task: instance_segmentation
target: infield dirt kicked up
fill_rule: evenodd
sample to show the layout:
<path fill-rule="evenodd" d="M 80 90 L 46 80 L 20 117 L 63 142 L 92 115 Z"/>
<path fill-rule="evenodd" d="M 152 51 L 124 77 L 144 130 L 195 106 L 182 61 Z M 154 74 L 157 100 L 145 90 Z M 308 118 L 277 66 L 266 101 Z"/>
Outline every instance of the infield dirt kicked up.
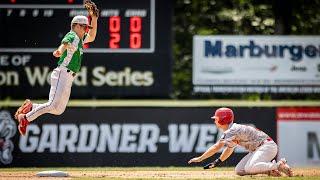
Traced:
<path fill-rule="evenodd" d="M 250 179 L 256 179 L 260 180 L 271 179 L 288 179 L 292 180 L 309 179 L 313 180 L 318 179 L 320 180 L 320 167 L 306 168 L 293 168 L 294 173 L 294 177 L 287 177 L 284 175 L 281 177 L 270 177 L 266 175 L 240 176 L 236 175 L 233 168 L 219 168 L 208 170 L 204 170 L 199 167 L 139 167 L 135 168 L 125 167 L 109 167 L 89 168 L 85 167 L 71 168 L 58 168 L 0 168 L 0 179 L 6 180 L 31 179 L 61 179 L 65 180 L 70 179 L 129 179 L 172 179 L 176 180 L 181 179 L 181 180 L 192 179 L 239 179 L 243 180 Z M 69 175 L 69 177 L 37 177 L 36 173 L 40 171 L 46 171 L 49 170 L 57 170 L 67 172 Z"/>

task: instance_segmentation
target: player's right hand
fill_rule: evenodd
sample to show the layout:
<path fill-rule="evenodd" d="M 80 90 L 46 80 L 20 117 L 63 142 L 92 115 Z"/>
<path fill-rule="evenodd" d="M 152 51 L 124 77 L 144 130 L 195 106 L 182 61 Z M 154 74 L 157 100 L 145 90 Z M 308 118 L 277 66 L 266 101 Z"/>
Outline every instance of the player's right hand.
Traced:
<path fill-rule="evenodd" d="M 58 56 L 59 58 L 62 54 L 60 50 L 56 50 L 53 52 L 53 56 L 58 58 Z"/>
<path fill-rule="evenodd" d="M 200 157 L 196 157 L 191 159 L 188 161 L 188 165 L 189 164 L 197 162 L 201 162 L 202 161 Z"/>

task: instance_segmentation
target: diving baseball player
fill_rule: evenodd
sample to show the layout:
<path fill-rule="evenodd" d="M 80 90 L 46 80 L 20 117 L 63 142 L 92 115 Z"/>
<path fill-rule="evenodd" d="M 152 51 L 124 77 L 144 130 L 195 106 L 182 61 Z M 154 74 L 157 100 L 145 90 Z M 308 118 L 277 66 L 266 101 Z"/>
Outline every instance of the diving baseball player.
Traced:
<path fill-rule="evenodd" d="M 224 146 L 226 146 L 219 158 L 213 162 L 203 167 L 206 169 L 213 168 L 219 165 L 224 161 L 232 154 L 234 150 L 237 145 L 242 146 L 250 152 L 236 165 L 235 170 L 236 174 L 241 176 L 245 175 L 266 174 L 273 176 L 281 176 L 281 172 L 291 177 L 294 174 L 284 158 L 277 162 L 272 161 L 275 157 L 277 153 L 278 149 L 277 145 L 268 135 L 261 131 L 253 127 L 234 123 L 234 115 L 232 110 L 228 108 L 220 108 L 216 110 L 215 115 L 211 117 L 215 122 L 216 126 L 223 131 L 223 134 L 219 140 L 205 152 L 201 156 L 193 158 L 187 163 L 191 163 L 200 162 L 212 156 L 220 150 Z"/>
<path fill-rule="evenodd" d="M 90 0 L 86 0 L 84 3 L 85 8 L 87 9 L 89 14 L 91 18 L 91 24 L 86 16 L 79 15 L 74 17 L 71 22 L 71 30 L 64 37 L 61 42 L 61 45 L 53 52 L 53 56 L 59 59 L 58 63 L 58 67 L 54 69 L 51 75 L 51 85 L 48 102 L 41 104 L 32 103 L 31 101 L 27 99 L 15 114 L 15 118 L 19 121 L 18 129 L 21 135 L 25 135 L 29 123 L 34 120 L 41 115 L 47 113 L 58 115 L 63 113 L 69 100 L 72 84 L 76 74 L 80 70 L 83 52 L 83 44 L 91 42 L 95 40 L 97 29 L 97 22 L 99 11 L 94 3 Z M 89 30 L 87 33 L 87 28 Z"/>

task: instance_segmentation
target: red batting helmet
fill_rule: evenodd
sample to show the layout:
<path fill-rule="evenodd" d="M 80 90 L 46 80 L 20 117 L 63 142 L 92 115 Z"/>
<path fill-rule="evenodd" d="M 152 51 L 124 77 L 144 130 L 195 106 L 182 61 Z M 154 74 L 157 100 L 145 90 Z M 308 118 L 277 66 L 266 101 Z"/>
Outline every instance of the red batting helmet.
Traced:
<path fill-rule="evenodd" d="M 234 116 L 233 111 L 229 108 L 220 108 L 215 111 L 215 115 L 210 118 L 212 119 L 216 119 L 214 118 L 218 117 L 218 123 L 222 125 L 230 124 L 234 120 Z"/>

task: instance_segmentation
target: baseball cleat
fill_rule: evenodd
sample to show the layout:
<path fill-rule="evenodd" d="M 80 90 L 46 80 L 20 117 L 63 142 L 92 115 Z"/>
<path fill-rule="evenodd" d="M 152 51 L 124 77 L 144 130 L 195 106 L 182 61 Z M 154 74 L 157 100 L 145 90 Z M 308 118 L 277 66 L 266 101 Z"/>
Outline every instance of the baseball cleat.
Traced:
<path fill-rule="evenodd" d="M 26 114 L 32 110 L 32 104 L 31 100 L 27 99 L 26 99 L 23 104 L 19 107 L 15 114 L 15 119 L 18 120 L 19 113 L 20 114 Z"/>
<path fill-rule="evenodd" d="M 293 176 L 293 172 L 289 165 L 288 165 L 286 160 L 283 158 L 282 159 L 281 158 L 279 162 L 278 160 L 278 169 L 281 173 L 282 172 L 288 176 L 291 177 Z"/>
<path fill-rule="evenodd" d="M 20 133 L 20 134 L 24 136 L 26 134 L 27 126 L 29 125 L 29 121 L 26 119 L 25 114 L 19 114 L 18 117 L 19 122 L 18 129 Z"/>

